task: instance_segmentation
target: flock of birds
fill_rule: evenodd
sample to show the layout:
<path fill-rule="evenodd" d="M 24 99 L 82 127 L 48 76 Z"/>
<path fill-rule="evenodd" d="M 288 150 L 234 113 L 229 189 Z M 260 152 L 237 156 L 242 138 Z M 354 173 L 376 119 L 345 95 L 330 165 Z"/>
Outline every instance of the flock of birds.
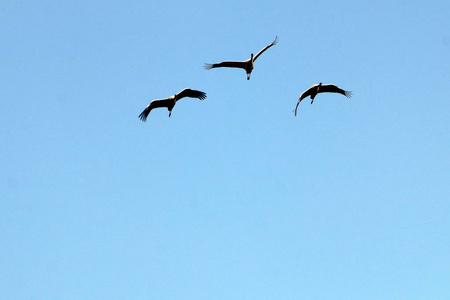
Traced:
<path fill-rule="evenodd" d="M 186 88 L 178 93 L 165 99 L 157 99 L 152 101 L 139 116 L 140 119 L 145 122 L 152 109 L 162 107 L 166 107 L 169 112 L 169 118 L 177 101 L 185 97 L 197 98 L 203 101 L 206 97 L 206 93 L 196 90 Z M 255 60 L 269 48 L 277 44 L 278 38 L 277 36 L 273 42 L 262 49 L 254 56 L 252 52 L 250 58 L 244 61 L 225 61 L 213 64 L 205 64 L 204 68 L 207 70 L 214 68 L 226 67 L 233 68 L 240 68 L 245 70 L 247 74 L 247 80 L 249 80 L 253 69 Z M 346 91 L 333 84 L 325 84 L 320 83 L 312 86 L 301 94 L 294 111 L 296 116 L 298 107 L 301 101 L 309 96 L 311 97 L 311 105 L 318 93 L 322 93 L 326 92 L 333 93 L 339 93 L 349 98 L 353 95 L 351 91 Z"/>

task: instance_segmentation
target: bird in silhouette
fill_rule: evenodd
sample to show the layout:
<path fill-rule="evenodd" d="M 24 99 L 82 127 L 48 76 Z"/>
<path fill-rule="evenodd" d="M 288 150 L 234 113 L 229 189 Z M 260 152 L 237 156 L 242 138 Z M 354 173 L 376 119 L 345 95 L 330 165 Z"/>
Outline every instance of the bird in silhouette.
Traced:
<path fill-rule="evenodd" d="M 273 42 L 262 49 L 255 55 L 254 56 L 252 52 L 251 54 L 251 58 L 244 61 L 225 61 L 218 63 L 213 64 L 209 64 L 205 63 L 204 67 L 207 71 L 213 68 L 225 67 L 236 68 L 241 68 L 245 70 L 247 74 L 247 80 L 251 79 L 250 78 L 251 73 L 254 67 L 254 63 L 255 61 L 261 54 L 274 45 L 276 45 L 278 40 L 278 39 L 277 35 L 275 39 Z"/>
<path fill-rule="evenodd" d="M 346 91 L 340 88 L 333 84 L 330 84 L 324 85 L 321 83 L 317 84 L 319 85 L 316 84 L 312 86 L 301 94 L 297 103 L 295 110 L 295 115 L 297 115 L 297 110 L 300 103 L 303 99 L 308 97 L 309 95 L 311 98 L 311 104 L 313 104 L 314 100 L 318 93 L 330 92 L 331 93 L 339 93 L 344 95 L 348 98 L 352 97 L 352 92 L 350 91 Z"/>
<path fill-rule="evenodd" d="M 149 104 L 139 116 L 142 121 L 145 122 L 151 110 L 155 108 L 162 107 L 167 107 L 169 114 L 169 118 L 173 109 L 177 101 L 185 97 L 197 98 L 203 101 L 206 97 L 206 94 L 203 92 L 186 88 L 180 92 L 174 95 L 164 99 L 160 99 L 154 100 Z"/>

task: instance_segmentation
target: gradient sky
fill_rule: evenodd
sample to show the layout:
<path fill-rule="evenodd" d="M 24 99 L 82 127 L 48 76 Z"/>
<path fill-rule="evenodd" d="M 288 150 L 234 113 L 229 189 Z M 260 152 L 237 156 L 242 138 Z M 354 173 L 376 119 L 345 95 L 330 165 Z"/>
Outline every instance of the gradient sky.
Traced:
<path fill-rule="evenodd" d="M 450 63 L 450 1 L 204 1 L 151 1 L 4 1 L 0 13 L 0 84 L 0 140 L 0 299 L 408 299 L 450 299 L 450 144 L 449 105 Z M 170 119 L 166 109 L 153 110 L 145 124 L 137 116 L 152 99 L 165 98 L 187 87 L 207 92 L 207 100 L 183 99 L 175 106 Z M 241 69 L 203 69 L 203 64 L 229 60 L 245 60 L 273 41 L 277 34 L 280 42 L 258 58 L 250 81 Z M 300 104 L 298 117 L 292 113 L 300 93 L 318 82 L 333 83 L 354 93 L 351 99 L 338 94 L 319 94 L 312 106 L 308 98 Z"/>

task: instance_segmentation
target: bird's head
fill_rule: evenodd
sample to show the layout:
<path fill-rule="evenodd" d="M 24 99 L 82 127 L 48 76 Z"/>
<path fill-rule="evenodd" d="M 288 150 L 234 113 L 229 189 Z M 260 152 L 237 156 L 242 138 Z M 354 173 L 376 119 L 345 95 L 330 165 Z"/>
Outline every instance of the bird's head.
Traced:
<path fill-rule="evenodd" d="M 254 55 L 255 54 L 251 53 L 251 60 L 253 60 Z"/>
<path fill-rule="evenodd" d="M 319 85 L 319 87 L 322 86 L 322 82 L 320 82 Z"/>

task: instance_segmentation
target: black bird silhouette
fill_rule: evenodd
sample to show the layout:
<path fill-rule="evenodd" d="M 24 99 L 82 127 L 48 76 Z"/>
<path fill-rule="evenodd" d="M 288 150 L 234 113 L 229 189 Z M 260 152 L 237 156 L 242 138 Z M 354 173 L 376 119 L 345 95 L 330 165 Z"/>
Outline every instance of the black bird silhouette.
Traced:
<path fill-rule="evenodd" d="M 307 96 L 311 96 L 312 102 L 311 100 L 311 105 L 314 101 L 315 96 L 316 97 L 318 93 L 328 92 L 333 93 L 339 93 L 345 95 L 349 99 L 352 95 L 352 91 L 346 91 L 340 88 L 333 84 L 322 85 L 322 83 L 317 84 L 319 85 L 316 84 L 312 86 L 307 90 L 303 92 L 300 96 L 295 109 L 295 115 L 297 115 L 297 110 L 300 103 L 303 99 L 309 97 Z"/>
<path fill-rule="evenodd" d="M 213 68 L 225 67 L 236 68 L 241 68 L 245 70 L 247 74 L 247 80 L 251 79 L 250 78 L 251 73 L 254 67 L 254 61 L 265 51 L 272 46 L 277 44 L 278 39 L 277 35 L 275 39 L 275 40 L 270 44 L 258 52 L 255 56 L 251 52 L 251 58 L 244 61 L 224 61 L 219 63 L 213 64 L 209 64 L 205 63 L 204 69 L 209 70 Z"/>
<path fill-rule="evenodd" d="M 174 95 L 164 99 L 160 99 L 154 100 L 149 104 L 139 116 L 142 121 L 145 122 L 151 110 L 155 108 L 162 107 L 167 107 L 169 114 L 169 118 L 173 109 L 177 101 L 185 97 L 197 98 L 203 101 L 206 97 L 206 94 L 203 92 L 186 88 L 180 92 Z"/>

